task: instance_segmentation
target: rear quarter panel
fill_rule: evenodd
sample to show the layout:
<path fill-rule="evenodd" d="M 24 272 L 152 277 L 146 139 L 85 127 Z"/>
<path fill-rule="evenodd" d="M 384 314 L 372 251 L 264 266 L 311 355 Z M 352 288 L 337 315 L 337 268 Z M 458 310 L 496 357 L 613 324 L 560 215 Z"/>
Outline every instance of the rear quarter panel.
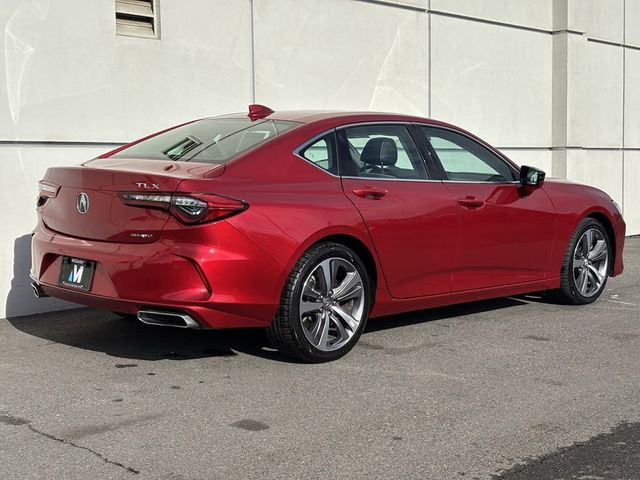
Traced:
<path fill-rule="evenodd" d="M 205 192 L 223 195 L 243 200 L 250 205 L 247 210 L 225 221 L 251 240 L 254 244 L 281 266 L 273 291 L 273 301 L 279 303 L 281 292 L 288 276 L 297 261 L 310 246 L 327 237 L 335 235 L 347 235 L 359 241 L 369 250 L 375 261 L 378 293 L 376 298 L 389 296 L 370 236 L 361 216 L 344 194 L 340 178 L 326 172 L 292 153 L 292 151 L 322 129 L 301 127 L 295 130 L 307 130 L 302 134 L 289 136 L 281 141 L 277 139 L 267 145 L 229 163 L 224 174 L 220 177 L 209 179 L 186 180 L 180 184 L 178 191 Z"/>

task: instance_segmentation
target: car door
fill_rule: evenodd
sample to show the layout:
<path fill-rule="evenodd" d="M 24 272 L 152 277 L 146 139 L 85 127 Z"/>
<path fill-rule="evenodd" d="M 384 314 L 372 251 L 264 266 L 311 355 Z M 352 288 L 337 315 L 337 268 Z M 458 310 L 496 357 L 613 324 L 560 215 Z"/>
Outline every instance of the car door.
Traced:
<path fill-rule="evenodd" d="M 519 184 L 517 170 L 501 157 L 471 137 L 452 129 L 430 126 L 420 126 L 419 130 L 423 133 L 441 169 L 444 184 L 456 200 L 461 217 L 459 243 L 452 280 L 452 291 L 462 291 L 542 280 L 547 276 L 550 252 L 555 233 L 556 216 L 554 207 L 548 195 L 542 188 L 524 189 Z"/>
<path fill-rule="evenodd" d="M 395 298 L 410 298 L 438 294 L 449 293 L 451 288 L 451 273 L 454 262 L 459 224 L 457 206 L 448 190 L 442 182 L 430 179 L 421 156 L 411 135 L 409 126 L 401 123 L 368 123 L 338 128 L 339 159 L 340 173 L 345 194 L 360 212 L 373 240 L 390 293 Z"/>

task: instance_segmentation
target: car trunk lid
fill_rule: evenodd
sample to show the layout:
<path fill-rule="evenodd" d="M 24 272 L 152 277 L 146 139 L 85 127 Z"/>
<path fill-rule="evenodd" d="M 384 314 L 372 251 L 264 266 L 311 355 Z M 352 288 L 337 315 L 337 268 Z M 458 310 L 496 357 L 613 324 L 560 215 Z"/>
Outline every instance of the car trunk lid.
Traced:
<path fill-rule="evenodd" d="M 225 165 L 214 166 L 210 165 L 128 159 L 116 159 L 109 158 L 93 160 L 80 167 L 61 167 L 49 168 L 43 182 L 58 188 L 56 197 L 47 199 L 41 207 L 42 220 L 48 228 L 60 233 L 82 239 L 124 243 L 149 243 L 157 240 L 170 215 L 166 210 L 151 208 L 137 208 L 126 205 L 119 194 L 126 192 L 169 194 L 175 192 L 181 182 L 186 179 L 201 176 L 208 172 L 208 177 L 222 174 Z"/>

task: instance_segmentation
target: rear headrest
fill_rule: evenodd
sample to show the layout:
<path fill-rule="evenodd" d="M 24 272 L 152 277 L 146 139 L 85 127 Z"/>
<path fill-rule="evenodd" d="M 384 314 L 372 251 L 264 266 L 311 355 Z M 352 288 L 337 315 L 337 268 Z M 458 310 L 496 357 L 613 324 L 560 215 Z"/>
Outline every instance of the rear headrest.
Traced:
<path fill-rule="evenodd" d="M 361 154 L 360 159 L 363 163 L 381 166 L 392 166 L 396 164 L 397 158 L 397 147 L 395 142 L 389 138 L 381 137 L 379 138 L 371 138 L 366 144 Z"/>

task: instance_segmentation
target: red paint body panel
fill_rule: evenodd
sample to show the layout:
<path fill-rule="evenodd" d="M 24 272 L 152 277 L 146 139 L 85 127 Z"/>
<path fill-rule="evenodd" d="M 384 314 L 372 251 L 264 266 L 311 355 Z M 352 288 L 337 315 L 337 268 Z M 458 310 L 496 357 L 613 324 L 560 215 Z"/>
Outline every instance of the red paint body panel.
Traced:
<path fill-rule="evenodd" d="M 399 182 L 391 180 L 343 178 L 344 192 L 357 208 L 365 221 L 374 244 L 391 295 L 396 298 L 410 298 L 447 293 L 451 292 L 451 278 L 456 257 L 457 245 L 456 239 L 460 233 L 458 208 L 450 193 L 442 182 L 408 181 Z M 382 199 L 362 198 L 354 194 L 352 190 L 373 185 L 388 191 Z"/>
<path fill-rule="evenodd" d="M 144 307 L 165 308 L 187 312 L 204 327 L 223 328 L 269 325 L 277 310 L 287 276 L 301 255 L 313 244 L 327 238 L 347 238 L 368 252 L 373 262 L 371 276 L 377 278 L 373 316 L 381 315 L 558 287 L 561 261 L 570 237 L 579 221 L 587 215 L 595 215 L 609 227 L 615 242 L 614 276 L 623 270 L 624 222 L 606 193 L 587 186 L 548 179 L 539 189 L 525 191 L 516 184 L 499 184 L 347 178 L 333 176 L 292 153 L 314 136 L 345 124 L 367 122 L 417 122 L 462 129 L 423 118 L 380 113 L 276 112 L 268 117 L 302 123 L 222 165 L 110 158 L 108 153 L 79 167 L 49 169 L 44 180 L 62 188 L 38 208 L 39 221 L 33 236 L 32 277 L 49 295 L 87 305 L 132 314 Z M 166 210 L 127 206 L 118 193 L 137 190 L 138 183 L 164 194 L 208 193 L 242 200 L 250 206 L 244 211 L 221 221 L 185 226 Z M 89 293 L 57 286 L 62 255 L 96 261 L 95 277 Z M 88 193 L 94 207 L 85 214 L 77 213 L 74 200 L 80 191 Z M 352 190 L 374 186 L 388 191 L 378 200 L 357 196 Z M 470 195 L 483 203 L 481 207 L 463 207 L 456 201 Z M 150 234 L 141 239 L 130 234 Z"/>
<path fill-rule="evenodd" d="M 547 179 L 542 187 L 550 196 L 557 214 L 557 226 L 556 237 L 551 252 L 550 264 L 551 274 L 559 275 L 559 270 L 564 252 L 563 245 L 566 246 L 578 223 L 586 216 L 595 216 L 611 229 L 615 249 L 612 276 L 617 276 L 623 272 L 623 251 L 626 226 L 620 213 L 616 210 L 607 194 L 598 189 L 566 180 L 554 179 Z"/>
<path fill-rule="evenodd" d="M 481 203 L 479 207 L 458 205 L 461 225 L 456 260 L 451 287 L 454 292 L 543 280 L 547 277 L 549 262 L 549 248 L 555 237 L 556 217 L 553 205 L 546 192 L 541 189 L 526 191 L 516 184 L 501 184 L 445 182 L 446 187 L 457 200 L 471 197 Z"/>
<path fill-rule="evenodd" d="M 196 317 L 205 326 L 220 328 L 240 326 L 263 326 L 269 324 L 275 312 L 274 299 L 279 298 L 280 289 L 271 279 L 281 276 L 282 266 L 224 220 L 204 227 L 185 229 L 173 219 L 168 222 L 160 240 L 150 244 L 127 244 L 84 240 L 61 235 L 49 230 L 41 223 L 36 230 L 32 242 L 32 276 L 45 286 L 46 293 L 83 304 L 95 305 L 90 298 L 95 296 L 103 308 L 132 314 L 144 306 L 166 307 L 197 312 Z M 56 287 L 62 255 L 94 260 L 97 264 L 91 292 L 85 293 Z M 227 314 L 234 315 L 235 321 L 229 324 Z M 60 294 L 60 290 L 66 291 L 65 295 Z"/>

